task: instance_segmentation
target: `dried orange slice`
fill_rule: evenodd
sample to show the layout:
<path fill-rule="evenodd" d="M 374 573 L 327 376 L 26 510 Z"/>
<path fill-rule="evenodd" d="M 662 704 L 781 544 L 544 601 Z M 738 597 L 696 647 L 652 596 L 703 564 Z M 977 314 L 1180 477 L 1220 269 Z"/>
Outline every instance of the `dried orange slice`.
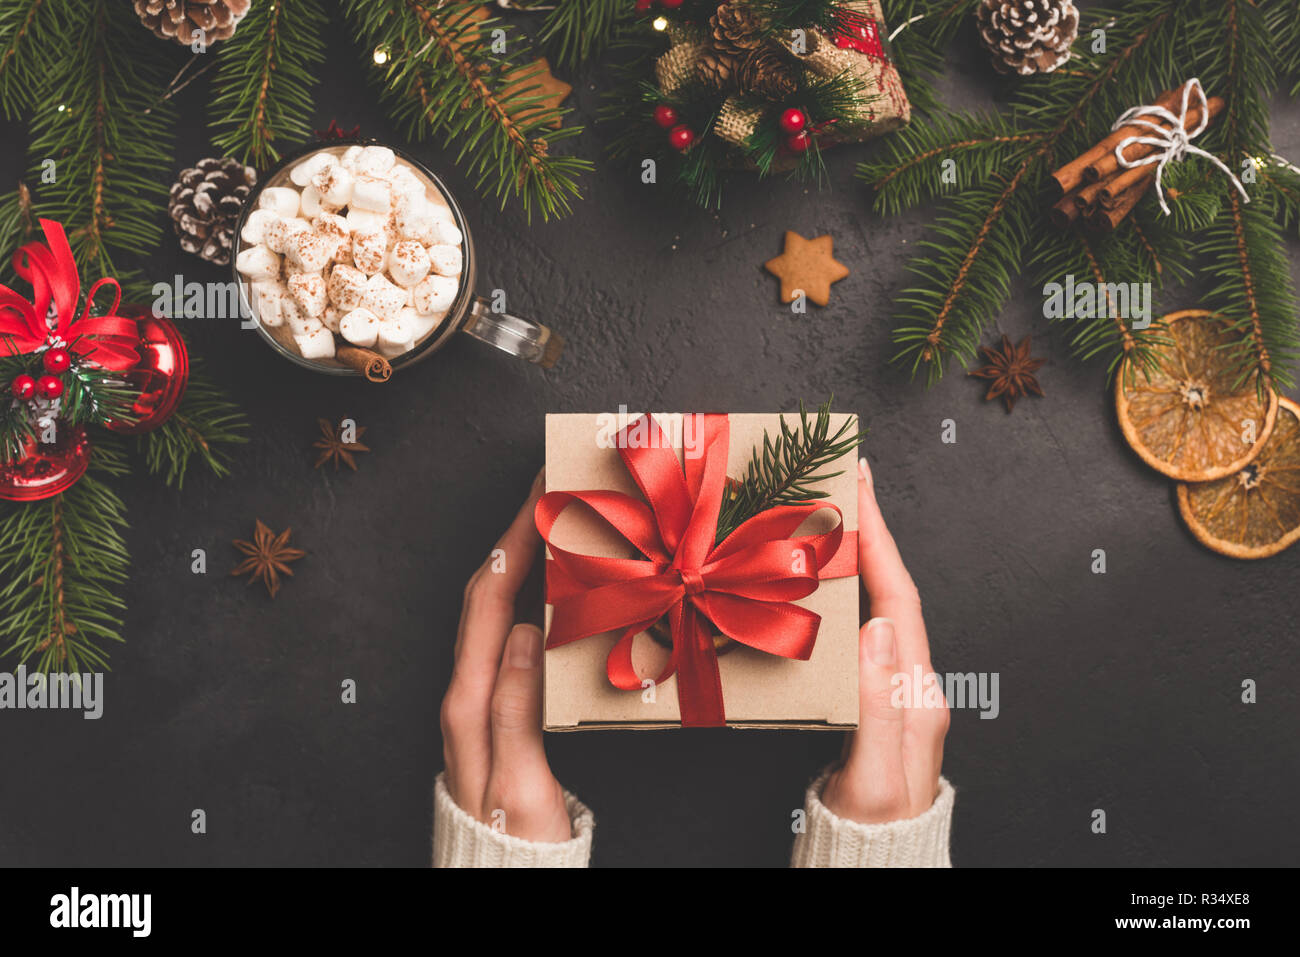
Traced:
<path fill-rule="evenodd" d="M 1234 474 L 1212 482 L 1179 484 L 1177 492 L 1180 511 L 1190 530 L 1206 546 L 1222 554 L 1241 559 L 1264 558 L 1278 553 L 1300 538 L 1300 404 L 1282 397 L 1276 423 L 1271 436 L 1256 458 Z"/>
<path fill-rule="evenodd" d="M 1119 422 L 1126 440 L 1147 464 L 1174 479 L 1189 482 L 1206 482 L 1237 473 L 1258 454 L 1272 433 L 1277 415 L 1277 396 L 1270 388 L 1261 400 L 1252 379 L 1235 386 L 1229 347 L 1241 340 L 1229 322 L 1203 310 L 1186 310 L 1165 316 L 1156 330 L 1163 343 L 1155 348 L 1153 368 L 1126 367 L 1116 379 L 1116 403 Z"/>

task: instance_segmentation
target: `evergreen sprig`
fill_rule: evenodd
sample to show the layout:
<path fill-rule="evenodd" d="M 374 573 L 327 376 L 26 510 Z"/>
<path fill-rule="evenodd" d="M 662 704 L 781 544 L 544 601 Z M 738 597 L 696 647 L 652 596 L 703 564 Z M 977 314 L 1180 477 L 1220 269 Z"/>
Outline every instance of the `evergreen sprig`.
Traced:
<path fill-rule="evenodd" d="M 309 139 L 316 71 L 325 54 L 319 28 L 327 19 L 319 0 L 265 0 L 254 4 L 232 37 L 217 45 L 217 70 L 210 110 L 214 144 L 225 153 L 262 168 L 272 165 L 281 155 L 275 144 L 287 141 L 292 144 Z"/>
<path fill-rule="evenodd" d="M 117 590 L 126 580 L 130 560 L 122 534 L 127 524 L 124 504 L 105 479 L 125 473 L 126 467 L 120 446 L 110 440 L 97 443 L 87 474 L 66 491 L 47 500 L 33 503 L 0 503 L 0 634 L 8 644 L 0 647 L 0 655 L 15 654 L 20 662 L 35 662 L 35 671 L 72 673 L 109 669 L 104 643 L 122 641 L 121 630 L 125 606 Z"/>
<path fill-rule="evenodd" d="M 633 4 L 625 0 L 567 0 L 552 5 L 537 33 L 537 41 L 548 53 L 557 65 L 564 69 L 573 70 L 603 54 L 624 26 L 633 18 Z"/>
<path fill-rule="evenodd" d="M 537 80 L 542 72 L 524 38 L 511 26 L 495 19 L 475 20 L 471 15 L 481 4 L 459 0 L 441 5 L 410 0 L 343 0 L 343 6 L 366 49 L 384 48 L 389 54 L 388 67 L 382 77 L 382 97 L 410 138 L 421 140 L 430 134 L 457 148 L 456 157 L 480 191 L 497 198 L 503 207 L 510 197 L 518 198 L 529 220 L 535 212 L 547 220 L 570 213 L 572 200 L 580 196 L 578 176 L 593 167 L 589 161 L 555 152 L 556 144 L 579 135 L 582 127 L 561 125 L 569 110 L 546 105 Z"/>
<path fill-rule="evenodd" d="M 1229 1 L 1132 0 L 1124 6 L 1086 9 L 1070 63 L 1057 72 L 1018 80 L 1005 111 L 992 115 L 938 115 L 894 136 L 882 158 L 860 166 L 860 176 L 874 186 L 876 210 L 888 214 L 937 198 L 941 205 L 922 253 L 912 262 L 913 283 L 897 297 L 896 359 L 934 383 L 951 360 L 970 361 L 984 328 L 1006 303 L 1014 276 L 1041 282 L 1060 280 L 1067 272 L 1096 282 L 1167 282 L 1187 279 L 1191 263 L 1203 263 L 1217 281 L 1208 304 L 1232 318 L 1244 337 L 1237 355 L 1239 374 L 1287 384 L 1296 349 L 1296 309 L 1275 218 L 1286 225 L 1297 220 L 1300 180 L 1269 164 L 1267 96 L 1275 81 L 1271 60 L 1300 67 L 1300 29 L 1288 32 L 1295 50 L 1272 49 L 1268 25 L 1284 19 L 1280 6 L 1296 7 L 1293 0 Z M 1240 175 L 1248 160 L 1262 158 L 1263 188 L 1252 188 L 1252 204 L 1243 204 L 1223 175 L 1196 161 L 1170 166 L 1164 179 L 1171 215 L 1165 218 L 1151 195 L 1108 236 L 1082 236 L 1048 226 L 1042 195 L 1047 174 L 1100 140 L 1121 112 L 1197 76 L 1209 93 L 1229 100 L 1224 117 L 1198 141 Z M 953 28 L 945 19 L 966 15 L 973 3 L 912 0 L 888 4 L 891 18 L 921 17 L 900 34 L 895 53 L 910 93 L 926 80 Z M 1155 334 L 1103 315 L 1075 321 L 1072 344 L 1082 358 L 1133 356 L 1136 366 L 1149 362 Z"/>
<path fill-rule="evenodd" d="M 160 427 L 137 438 L 137 446 L 143 454 L 146 467 L 151 474 L 161 474 L 166 485 L 181 488 L 193 461 L 197 458 L 218 478 L 229 474 L 229 445 L 247 443 L 247 420 L 243 412 L 203 373 L 201 364 L 193 363 L 184 397 L 176 411 Z"/>
<path fill-rule="evenodd" d="M 0 6 L 0 110 L 7 119 L 14 120 L 35 106 L 43 95 L 47 82 L 48 51 L 57 48 L 62 41 L 56 0 L 12 0 Z"/>
<path fill-rule="evenodd" d="M 817 485 L 843 473 L 821 471 L 860 443 L 867 433 L 851 433 L 853 419 L 847 420 L 832 433 L 830 429 L 831 399 L 819 406 L 812 420 L 801 401 L 798 428 L 791 428 L 783 415 L 780 420 L 780 433 L 774 440 L 765 430 L 762 450 L 755 449 L 744 475 L 737 483 L 729 486 L 719 513 L 716 542 L 721 542 L 747 520 L 773 507 L 825 498 L 830 494 Z"/>

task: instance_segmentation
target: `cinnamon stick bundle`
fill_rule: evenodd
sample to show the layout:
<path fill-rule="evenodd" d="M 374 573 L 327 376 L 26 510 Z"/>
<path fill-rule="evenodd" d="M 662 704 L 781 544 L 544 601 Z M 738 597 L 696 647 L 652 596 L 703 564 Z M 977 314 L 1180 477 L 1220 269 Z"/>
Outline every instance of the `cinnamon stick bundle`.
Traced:
<path fill-rule="evenodd" d="M 1085 170 L 1102 159 L 1108 154 L 1113 154 L 1114 149 L 1121 141 L 1129 136 L 1140 135 L 1148 131 L 1138 126 L 1127 125 L 1112 132 L 1099 143 L 1068 164 L 1051 174 L 1055 198 L 1071 192 L 1085 182 Z M 1180 103 L 1182 86 L 1162 92 L 1156 99 L 1153 104 L 1169 110 Z"/>
<path fill-rule="evenodd" d="M 1093 182 L 1105 179 L 1120 169 L 1113 147 L 1107 154 L 1084 168 L 1083 177 L 1086 182 Z M 1125 159 L 1131 162 L 1148 157 L 1158 149 L 1155 145 L 1136 143 L 1126 148 Z M 1212 97 L 1207 100 L 1207 107 L 1211 123 L 1223 110 L 1226 102 L 1220 97 Z M 1190 108 L 1184 122 L 1184 130 L 1194 129 L 1201 121 L 1200 105 Z M 1153 130 L 1142 130 L 1137 135 L 1153 135 Z M 1162 127 L 1167 128 L 1167 124 L 1155 119 Z M 1115 145 L 1122 141 L 1122 137 Z"/>

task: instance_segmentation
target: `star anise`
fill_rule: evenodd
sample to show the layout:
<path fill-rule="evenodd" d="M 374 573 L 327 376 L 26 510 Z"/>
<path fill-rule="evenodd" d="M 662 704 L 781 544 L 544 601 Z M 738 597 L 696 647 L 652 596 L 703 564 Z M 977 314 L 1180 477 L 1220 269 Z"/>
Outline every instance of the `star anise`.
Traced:
<path fill-rule="evenodd" d="M 357 467 L 353 453 L 371 451 L 367 446 L 358 441 L 344 442 L 342 436 L 343 431 L 341 427 L 336 427 L 323 418 L 319 418 L 318 422 L 323 436 L 313 443 L 313 447 L 322 450 L 313 467 L 318 469 L 324 464 L 333 460 L 335 472 L 339 467 L 341 461 L 355 471 Z M 355 430 L 355 439 L 360 439 L 367 428 L 359 425 Z"/>
<path fill-rule="evenodd" d="M 247 557 L 230 572 L 231 576 L 249 575 L 249 584 L 260 579 L 264 583 L 271 597 L 275 597 L 280 587 L 280 575 L 293 576 L 288 563 L 304 557 L 306 552 L 288 544 L 292 529 L 287 528 L 277 536 L 260 520 L 256 519 L 253 541 L 235 540 L 232 545 Z"/>
<path fill-rule="evenodd" d="M 980 347 L 979 352 L 988 364 L 982 368 L 969 371 L 969 375 L 992 381 L 985 397 L 986 401 L 1002 396 L 1008 414 L 1013 410 L 1016 400 L 1025 395 L 1044 396 L 1043 392 L 1034 374 L 1047 360 L 1031 357 L 1031 337 L 1027 336 L 1017 345 L 1013 346 L 1008 337 L 1003 334 L 999 348 Z"/>

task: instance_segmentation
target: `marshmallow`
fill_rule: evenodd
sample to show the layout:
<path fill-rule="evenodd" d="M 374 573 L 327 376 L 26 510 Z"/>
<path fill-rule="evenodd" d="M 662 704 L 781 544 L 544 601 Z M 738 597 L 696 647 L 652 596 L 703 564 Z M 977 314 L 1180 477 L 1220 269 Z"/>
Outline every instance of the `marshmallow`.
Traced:
<path fill-rule="evenodd" d="M 251 283 L 251 297 L 258 320 L 267 328 L 274 328 L 283 324 L 282 303 L 290 299 L 289 290 L 283 282 L 275 279 L 269 279 Z"/>
<path fill-rule="evenodd" d="M 297 215 L 299 208 L 299 192 L 291 187 L 269 187 L 263 189 L 259 195 L 259 208 L 267 209 L 283 218 L 292 218 Z"/>
<path fill-rule="evenodd" d="M 337 164 L 338 160 L 333 154 L 326 152 L 319 152 L 311 155 L 293 167 L 290 172 L 289 178 L 296 186 L 305 187 L 309 185 L 316 174 L 321 170 Z"/>
<path fill-rule="evenodd" d="M 369 275 L 377 274 L 383 269 L 388 243 L 387 234 L 381 229 L 373 232 L 354 234 L 352 251 L 354 264 L 359 269 Z"/>
<path fill-rule="evenodd" d="M 390 210 L 392 202 L 392 187 L 388 181 L 374 176 L 359 174 L 352 189 L 349 207 L 364 210 L 369 210 L 386 214 Z"/>
<path fill-rule="evenodd" d="M 288 259 L 296 265 L 309 272 L 318 272 L 327 266 L 336 247 L 336 240 L 329 239 L 312 229 L 306 229 L 299 232 L 288 241 L 286 252 Z"/>
<path fill-rule="evenodd" d="M 242 240 L 246 243 L 253 245 L 263 242 L 263 231 L 268 222 L 277 217 L 270 209 L 258 208 L 251 211 L 245 219 L 240 235 Z"/>
<path fill-rule="evenodd" d="M 433 241 L 438 244 L 452 246 L 460 246 L 463 240 L 462 231 L 452 222 L 436 222 L 433 231 L 434 237 Z"/>
<path fill-rule="evenodd" d="M 333 332 L 323 327 L 307 335 L 294 335 L 294 341 L 304 359 L 326 359 L 335 357 L 335 344 Z"/>
<path fill-rule="evenodd" d="M 328 302 L 325 280 L 319 274 L 308 273 L 288 277 L 287 286 L 296 304 L 305 315 L 316 318 L 322 315 Z"/>
<path fill-rule="evenodd" d="M 383 176 L 388 173 L 393 166 L 396 158 L 392 149 L 383 146 L 371 145 L 363 148 L 356 161 L 356 168 L 359 173 L 367 174 L 377 177 Z"/>
<path fill-rule="evenodd" d="M 419 343 L 437 327 L 445 316 L 446 312 L 439 312 L 428 314 L 420 314 L 412 309 L 408 319 L 411 329 L 414 342 Z M 405 317 L 407 313 L 402 313 L 398 314 Z"/>
<path fill-rule="evenodd" d="M 263 234 L 263 240 L 271 251 L 283 255 L 287 250 L 290 238 L 296 233 L 311 228 L 306 220 L 295 218 L 281 218 L 267 222 Z"/>
<path fill-rule="evenodd" d="M 407 197 L 424 199 L 426 195 L 426 185 L 409 165 L 400 164 L 391 168 L 388 177 L 396 203 L 398 197 Z"/>
<path fill-rule="evenodd" d="M 320 319 L 314 317 L 302 315 L 295 315 L 288 318 L 288 325 L 291 332 L 295 337 L 308 335 L 325 328 Z"/>
<path fill-rule="evenodd" d="M 311 185 L 319 192 L 322 207 L 340 208 L 351 203 L 354 189 L 354 176 L 348 169 L 340 165 L 335 165 L 320 170 L 312 179 Z"/>
<path fill-rule="evenodd" d="M 321 317 L 321 321 L 324 327 L 334 333 L 339 332 L 339 326 L 343 313 L 334 304 L 328 304 Z"/>
<path fill-rule="evenodd" d="M 449 309 L 455 298 L 459 287 L 459 279 L 431 274 L 413 288 L 413 305 L 418 314 L 440 314 Z"/>
<path fill-rule="evenodd" d="M 314 218 L 325 212 L 336 212 L 338 207 L 326 207 L 322 204 L 320 192 L 313 186 L 308 185 L 302 192 L 300 211 L 301 215 L 306 218 Z"/>
<path fill-rule="evenodd" d="M 454 223 L 454 215 L 447 204 L 440 198 L 436 200 L 429 200 L 428 205 L 430 214 L 435 221 L 442 222 Z"/>
<path fill-rule="evenodd" d="M 431 268 L 430 259 L 423 246 L 415 241 L 405 240 L 395 244 L 388 256 L 388 271 L 393 281 L 403 287 L 413 287 L 427 276 Z"/>
<path fill-rule="evenodd" d="M 290 277 L 305 274 L 314 274 L 319 275 L 320 271 L 307 270 L 292 260 L 286 255 L 282 261 L 282 271 L 283 275 L 286 280 Z"/>
<path fill-rule="evenodd" d="M 351 235 L 345 218 L 334 214 L 324 214 L 312 220 L 312 227 L 331 247 L 330 261 L 336 263 L 350 263 L 352 258 Z"/>
<path fill-rule="evenodd" d="M 357 162 L 363 151 L 363 147 L 359 145 L 352 145 L 345 150 L 340 159 L 341 165 L 350 170 L 355 172 Z"/>
<path fill-rule="evenodd" d="M 281 258 L 265 245 L 257 245 L 240 251 L 236 259 L 236 269 L 251 282 L 279 278 Z"/>
<path fill-rule="evenodd" d="M 421 195 L 410 197 L 401 197 L 396 205 L 394 221 L 398 234 L 404 239 L 414 240 L 427 244 L 435 243 L 438 222 L 432 215 L 429 202 Z"/>
<path fill-rule="evenodd" d="M 328 298 L 335 305 L 345 311 L 357 308 L 361 303 L 361 299 L 366 287 L 367 277 L 365 273 L 346 264 L 338 264 L 331 271 L 327 285 Z"/>
<path fill-rule="evenodd" d="M 380 323 L 378 317 L 367 308 L 359 308 L 346 313 L 340 321 L 339 333 L 349 342 L 362 348 L 370 348 L 375 344 L 377 337 Z"/>
<path fill-rule="evenodd" d="M 353 208 L 349 208 L 346 221 L 350 230 L 355 234 L 368 233 L 384 229 L 388 220 L 387 214 L 378 212 Z"/>
<path fill-rule="evenodd" d="M 433 270 L 442 276 L 458 276 L 462 268 L 462 257 L 461 250 L 455 246 L 438 244 L 428 247 L 428 254 Z"/>
<path fill-rule="evenodd" d="M 361 301 L 361 308 L 368 310 L 382 320 L 392 318 L 406 303 L 406 291 L 392 283 L 383 274 L 375 274 L 368 279 Z"/>
<path fill-rule="evenodd" d="M 412 325 L 400 314 L 380 323 L 377 338 L 377 347 L 381 354 L 389 358 L 408 351 L 415 347 Z"/>

